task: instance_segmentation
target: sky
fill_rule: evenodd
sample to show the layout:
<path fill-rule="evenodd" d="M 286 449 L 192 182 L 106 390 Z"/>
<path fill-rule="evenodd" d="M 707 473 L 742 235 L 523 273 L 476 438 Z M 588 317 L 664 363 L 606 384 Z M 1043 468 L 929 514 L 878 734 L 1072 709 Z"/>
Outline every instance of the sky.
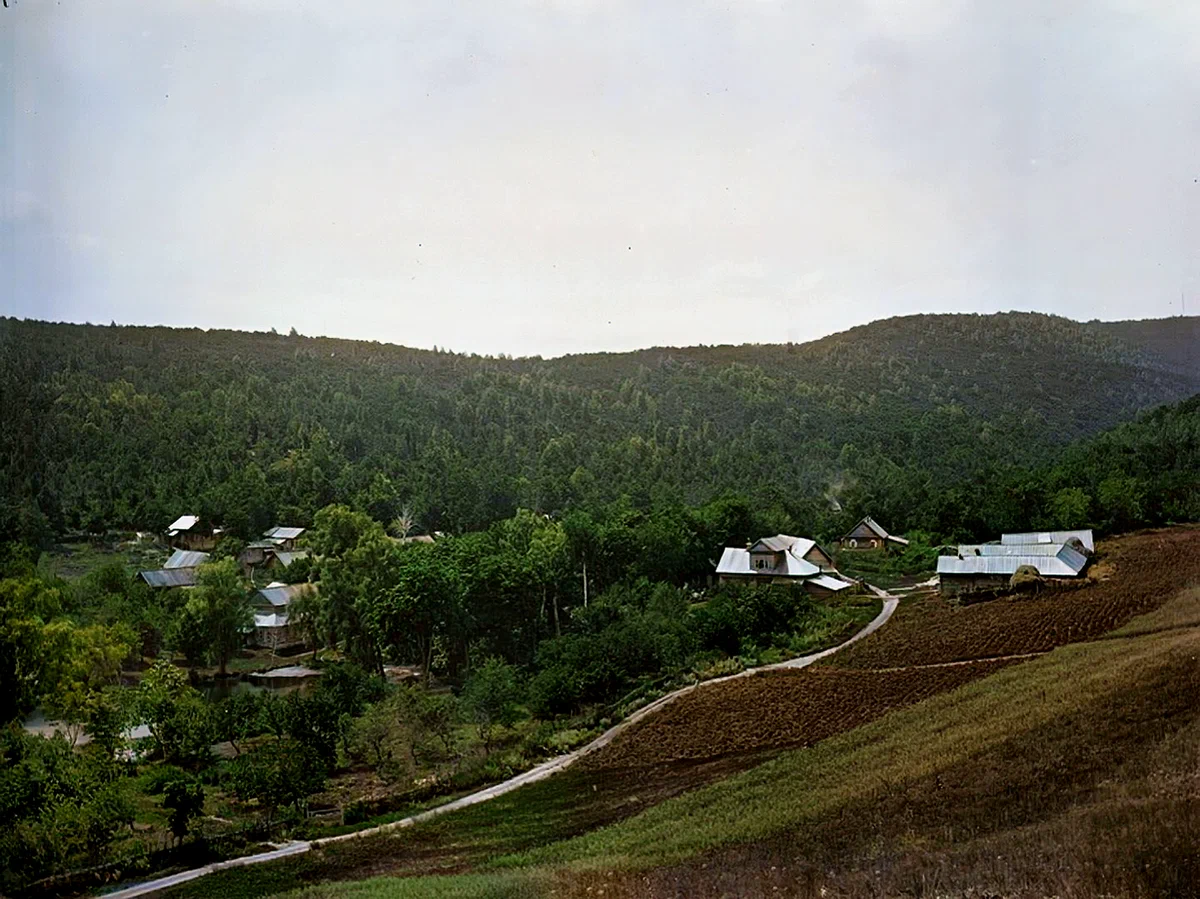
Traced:
<path fill-rule="evenodd" d="M 545 355 L 663 345 L 805 341 L 879 318 L 918 312 L 1040 310 L 1083 320 L 1162 317 L 1200 308 L 1200 3 L 1141 0 L 814 0 L 805 3 L 587 0 L 360 0 L 10 0 L 0 11 L 0 314 L 39 319 L 303 332 L 492 354 Z"/>

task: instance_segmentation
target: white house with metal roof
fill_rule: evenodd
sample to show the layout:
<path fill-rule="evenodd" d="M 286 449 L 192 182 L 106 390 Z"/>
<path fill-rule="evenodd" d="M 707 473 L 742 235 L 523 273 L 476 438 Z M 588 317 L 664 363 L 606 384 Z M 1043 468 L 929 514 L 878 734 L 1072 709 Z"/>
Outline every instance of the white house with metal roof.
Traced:
<path fill-rule="evenodd" d="M 780 534 L 757 540 L 747 548 L 726 547 L 716 569 L 719 582 L 762 583 L 769 584 L 804 583 L 816 592 L 832 593 L 851 588 L 853 584 L 838 577 L 831 556 L 811 539 Z"/>

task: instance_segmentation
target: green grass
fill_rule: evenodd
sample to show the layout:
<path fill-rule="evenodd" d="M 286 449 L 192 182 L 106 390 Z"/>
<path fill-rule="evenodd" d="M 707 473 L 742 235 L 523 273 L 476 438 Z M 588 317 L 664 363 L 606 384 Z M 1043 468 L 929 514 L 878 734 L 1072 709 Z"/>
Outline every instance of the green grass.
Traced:
<path fill-rule="evenodd" d="M 141 543 L 131 541 L 76 542 L 59 544 L 51 550 L 42 553 L 38 562 L 38 568 L 43 574 L 71 580 L 79 578 L 107 564 L 117 561 L 131 571 L 159 569 L 168 557 L 170 552 L 152 542 Z"/>
<path fill-rule="evenodd" d="M 357 883 L 308 887 L 292 895 L 312 899 L 345 895 L 379 897 L 542 896 L 559 877 L 586 876 L 588 871 L 636 871 L 684 863 L 734 845 L 768 842 L 835 819 L 848 810 L 870 808 L 898 790 L 937 779 L 983 758 L 1004 758 L 1012 745 L 1034 745 L 1084 712 L 1101 710 L 1141 682 L 1153 692 L 1192 664 L 1200 648 L 1200 591 L 1192 590 L 1098 642 L 1064 646 L 1047 655 L 908 708 L 804 750 L 790 752 L 749 771 L 664 802 L 620 823 L 556 841 L 560 823 L 552 816 L 532 816 L 541 823 L 520 838 L 527 848 L 491 857 L 480 871 L 464 876 L 371 879 Z M 530 828 L 529 804 L 537 802 L 536 789 L 568 788 L 569 774 L 510 795 L 494 807 L 484 805 L 433 824 L 425 839 L 474 842 L 484 856 L 488 841 L 500 848 L 514 835 L 502 833 L 507 823 L 521 820 Z M 205 895 L 229 895 L 218 890 Z"/>

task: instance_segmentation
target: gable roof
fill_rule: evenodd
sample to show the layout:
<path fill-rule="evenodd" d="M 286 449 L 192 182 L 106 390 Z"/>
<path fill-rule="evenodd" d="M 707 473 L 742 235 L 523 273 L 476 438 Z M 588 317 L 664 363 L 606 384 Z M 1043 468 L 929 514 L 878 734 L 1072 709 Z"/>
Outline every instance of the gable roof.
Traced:
<path fill-rule="evenodd" d="M 277 526 L 265 532 L 263 536 L 269 540 L 292 540 L 298 538 L 306 529 L 302 527 L 285 527 Z"/>
<path fill-rule="evenodd" d="M 210 553 L 176 549 L 163 565 L 163 569 L 194 568 L 209 561 Z"/>
<path fill-rule="evenodd" d="M 793 577 L 800 578 L 820 575 L 820 567 L 804 559 L 793 551 L 783 552 L 783 565 L 758 571 L 751 566 L 751 550 L 729 547 L 723 550 L 722 557 L 717 566 L 717 573 L 731 575 L 752 575 L 766 577 Z"/>
<path fill-rule="evenodd" d="M 847 537 L 861 526 L 865 526 L 875 534 L 882 540 L 897 543 L 901 545 L 908 545 L 909 541 L 905 538 L 890 534 L 870 516 L 865 516 L 847 533 Z"/>
<path fill-rule="evenodd" d="M 1004 554 L 972 555 L 962 558 L 955 556 L 942 556 L 938 558 L 937 571 L 939 575 L 1013 575 L 1021 566 L 1032 566 L 1041 576 L 1056 577 L 1075 577 L 1087 566 L 1088 557 L 1070 545 L 1056 545 L 1054 554 Z"/>
<path fill-rule="evenodd" d="M 986 544 L 963 544 L 958 546 L 958 555 L 962 557 L 975 556 L 1000 556 L 1023 555 L 1056 556 L 1063 544 L 1024 544 L 1018 545 L 1008 544 L 988 543 Z"/>
<path fill-rule="evenodd" d="M 289 585 L 274 583 L 257 591 L 255 595 L 255 605 L 269 605 L 276 608 L 282 608 L 287 606 L 295 599 L 304 594 L 316 591 L 316 585 L 311 583 L 305 583 Z"/>
<path fill-rule="evenodd" d="M 829 575 L 821 575 L 807 580 L 807 582 L 831 591 L 836 592 L 852 587 L 852 583 L 840 579 Z"/>
<path fill-rule="evenodd" d="M 194 515 L 183 515 L 178 518 L 168 526 L 167 531 L 186 531 L 196 526 L 199 521 L 199 517 Z"/>
<path fill-rule="evenodd" d="M 143 571 L 139 572 L 137 576 L 150 586 L 156 588 L 191 587 L 197 583 L 197 568 L 172 568 L 166 569 Z"/>
<path fill-rule="evenodd" d="M 289 552 L 276 549 L 270 550 L 270 555 L 274 556 L 284 567 L 290 566 L 295 560 L 307 558 L 309 553 L 303 550 Z"/>
<path fill-rule="evenodd" d="M 1002 534 L 1001 543 L 1007 545 L 1052 544 L 1065 544 L 1072 539 L 1077 539 L 1089 553 L 1094 551 L 1094 544 L 1093 533 L 1091 529 L 1081 529 L 1077 530 L 1069 530 L 1038 532 L 1008 533 Z"/>

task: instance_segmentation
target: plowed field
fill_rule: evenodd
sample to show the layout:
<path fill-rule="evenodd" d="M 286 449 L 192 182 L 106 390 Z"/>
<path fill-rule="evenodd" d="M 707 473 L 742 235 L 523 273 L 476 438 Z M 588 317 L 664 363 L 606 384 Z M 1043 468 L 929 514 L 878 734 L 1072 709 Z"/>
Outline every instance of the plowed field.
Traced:
<path fill-rule="evenodd" d="M 795 671 L 770 671 L 694 690 L 624 733 L 608 747 L 580 764 L 596 769 L 650 766 L 676 762 L 719 758 L 808 745 L 877 718 L 892 709 L 910 705 L 998 670 L 1009 662 L 991 661 L 954 666 L 890 671 L 846 670 L 812 667 Z"/>
<path fill-rule="evenodd" d="M 999 598 L 960 608 L 935 595 L 905 600 L 884 628 L 828 660 L 830 666 L 875 669 L 924 665 L 1043 652 L 1067 643 L 1093 639 L 1158 606 L 1183 586 L 1200 583 L 1200 530 L 1178 528 L 1129 535 L 1101 542 L 1086 585 L 1064 590 L 1051 590 L 1033 598 Z"/>
<path fill-rule="evenodd" d="M 1075 588 L 1019 599 L 1004 598 L 965 607 L 954 606 L 937 595 L 906 598 L 886 625 L 869 637 L 829 658 L 824 664 L 796 671 L 768 672 L 695 689 L 627 731 L 580 765 L 589 770 L 629 769 L 735 757 L 806 746 L 1020 661 L 1017 657 L 1047 651 L 1067 643 L 1093 639 L 1160 605 L 1184 586 L 1200 583 L 1200 530 L 1177 528 L 1125 536 L 1100 543 L 1088 583 Z"/>

